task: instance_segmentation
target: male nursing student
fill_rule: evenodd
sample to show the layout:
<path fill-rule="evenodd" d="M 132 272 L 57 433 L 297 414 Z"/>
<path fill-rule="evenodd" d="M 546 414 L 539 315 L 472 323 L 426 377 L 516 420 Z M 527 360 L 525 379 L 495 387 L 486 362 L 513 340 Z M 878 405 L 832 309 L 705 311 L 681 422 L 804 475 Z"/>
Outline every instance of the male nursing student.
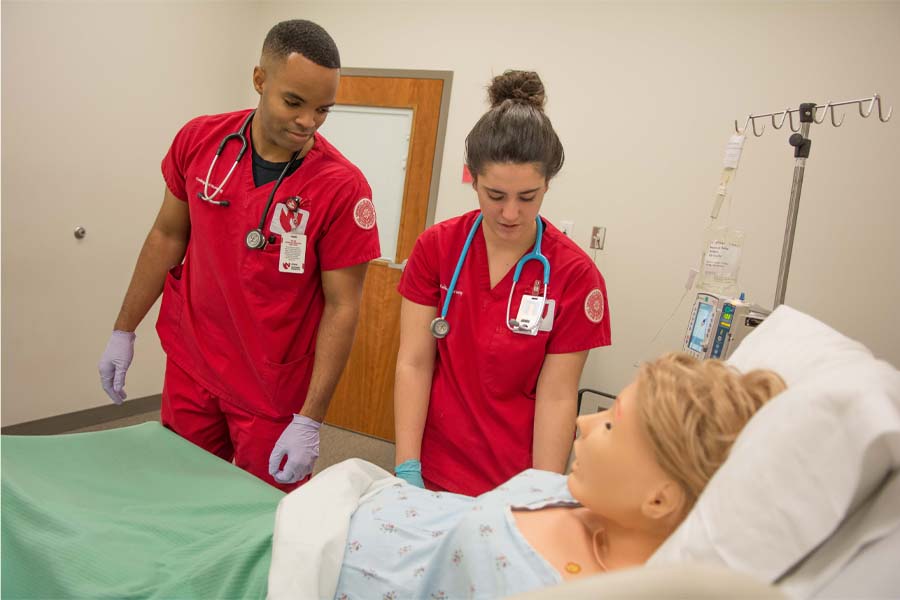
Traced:
<path fill-rule="evenodd" d="M 466 157 L 480 209 L 430 227 L 419 237 L 401 279 L 401 331 L 395 383 L 396 475 L 416 485 L 475 496 L 494 488 L 525 469 L 564 472 L 574 438 L 578 382 L 590 348 L 610 345 L 610 325 L 605 283 L 595 264 L 579 247 L 538 214 L 550 181 L 563 167 L 563 147 L 544 110 L 544 87 L 534 72 L 510 71 L 494 78 L 489 90 L 492 108 L 479 120 L 466 139 Z"/>
<path fill-rule="evenodd" d="M 134 330 L 162 292 L 157 330 L 167 357 L 161 412 L 161 423 L 190 441 L 285 491 L 296 488 L 312 471 L 319 449 L 319 429 L 354 338 L 367 262 L 380 255 L 371 191 L 362 173 L 317 132 L 335 102 L 341 61 L 335 43 L 325 30 L 310 21 L 295 20 L 278 23 L 266 36 L 259 65 L 253 70 L 253 84 L 260 97 L 257 109 L 195 118 L 179 131 L 161 165 L 166 188 L 163 204 L 142 249 L 113 332 L 99 365 L 102 386 L 115 404 L 123 402 L 125 374 L 133 356 Z"/>

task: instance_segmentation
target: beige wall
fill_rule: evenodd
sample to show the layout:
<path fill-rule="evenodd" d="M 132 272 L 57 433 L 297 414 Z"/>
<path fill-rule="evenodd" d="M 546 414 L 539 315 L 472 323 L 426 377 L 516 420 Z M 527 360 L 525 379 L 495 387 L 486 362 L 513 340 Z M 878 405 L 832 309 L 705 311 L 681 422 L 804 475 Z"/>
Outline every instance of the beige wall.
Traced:
<path fill-rule="evenodd" d="M 255 102 L 248 76 L 264 33 L 278 19 L 301 17 L 318 21 L 335 36 L 347 67 L 452 70 L 454 79 L 436 218 L 440 220 L 477 206 L 472 190 L 460 182 L 464 136 L 485 108 L 484 87 L 491 76 L 511 67 L 536 69 L 544 78 L 549 96 L 548 110 L 566 146 L 567 162 L 546 199 L 543 213 L 553 221 L 575 220 L 575 240 L 586 246 L 591 224 L 607 226 L 607 249 L 597 257 L 610 291 L 614 346 L 593 352 L 582 384 L 616 392 L 632 377 L 635 362 L 679 346 L 689 307 L 687 300 L 654 344 L 646 344 L 677 304 L 688 269 L 697 263 L 701 233 L 712 201 L 732 120 L 809 101 L 844 100 L 879 92 L 900 111 L 900 3 L 786 3 L 352 2 L 3 3 L 2 35 L 3 153 L 3 425 L 105 404 L 95 368 L 141 243 L 161 199 L 160 159 L 178 126 L 194 114 L 226 110 Z M 891 311 L 900 301 L 898 259 L 900 116 L 885 125 L 848 111 L 844 127 L 814 126 L 786 301 L 868 344 L 876 354 L 900 366 L 900 319 Z M 748 232 L 741 282 L 752 300 L 769 305 L 773 299 L 793 165 L 786 134 L 767 128 L 765 136 L 748 140 L 734 192 L 734 220 Z M 127 388 L 132 398 L 160 392 L 163 360 L 153 328 L 154 312 L 143 325 Z M 79 223 L 88 229 L 88 238 L 77 244 L 70 232 Z"/>
<path fill-rule="evenodd" d="M 858 98 L 878 92 L 900 111 L 900 3 L 674 2 L 446 2 L 271 2 L 260 13 L 258 37 L 271 22 L 297 15 L 320 22 L 337 40 L 347 67 L 451 69 L 454 79 L 436 219 L 443 219 L 476 207 L 474 192 L 460 181 L 464 137 L 486 107 L 484 88 L 491 76 L 509 68 L 533 68 L 543 76 L 549 96 L 548 111 L 566 147 L 566 164 L 545 200 L 543 214 L 555 222 L 574 220 L 576 241 L 587 247 L 591 224 L 607 226 L 606 250 L 597 257 L 609 289 L 614 346 L 592 352 L 581 384 L 616 392 L 633 377 L 635 362 L 680 347 L 690 308 L 687 300 L 653 345 L 647 344 L 678 303 L 688 271 L 699 259 L 701 233 L 706 223 L 734 119 L 799 104 Z M 889 123 L 860 119 L 854 108 L 841 129 L 814 125 L 786 301 L 867 344 L 878 355 L 900 366 L 900 320 L 891 308 L 900 303 L 900 168 L 900 113 Z M 734 221 L 748 232 L 741 281 L 750 299 L 770 306 L 773 302 L 794 163 L 786 132 L 768 129 L 763 137 L 748 140 L 734 191 Z"/>
<path fill-rule="evenodd" d="M 231 4 L 223 11 L 211 3 L 2 2 L 2 424 L 7 425 L 105 404 L 109 401 L 100 389 L 96 365 L 110 332 L 141 245 L 162 200 L 164 187 L 159 164 L 177 128 L 193 115 L 245 107 L 250 75 L 261 41 L 242 32 L 247 21 L 256 17 L 248 4 Z M 128 375 L 127 390 L 132 398 L 160 393 L 164 360 L 154 328 L 155 308 L 138 330 L 136 359 Z M 77 224 L 85 227 L 88 235 L 79 242 L 72 235 Z"/>

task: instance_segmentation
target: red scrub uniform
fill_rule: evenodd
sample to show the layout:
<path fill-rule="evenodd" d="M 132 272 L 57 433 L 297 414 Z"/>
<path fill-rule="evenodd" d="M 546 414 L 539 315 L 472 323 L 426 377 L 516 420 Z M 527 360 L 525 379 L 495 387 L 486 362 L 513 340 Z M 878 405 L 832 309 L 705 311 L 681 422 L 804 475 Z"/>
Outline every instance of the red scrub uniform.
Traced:
<path fill-rule="evenodd" d="M 268 471 L 268 457 L 278 437 L 305 400 L 313 367 L 317 331 L 325 305 L 320 272 L 350 267 L 380 256 L 372 193 L 362 173 L 319 134 L 298 170 L 283 179 L 265 220 L 264 235 L 275 239 L 262 250 L 250 250 L 245 244 L 246 233 L 257 227 L 275 181 L 256 187 L 253 181 L 250 126 L 245 133 L 249 148 L 215 200 L 228 200 L 228 207 L 211 204 L 198 197 L 217 148 L 224 136 L 238 131 L 250 111 L 237 112 L 196 118 L 183 126 L 162 162 L 162 172 L 170 193 L 189 204 L 191 231 L 183 264 L 172 269 L 166 278 L 157 330 L 168 359 L 162 406 L 163 423 L 189 440 L 275 485 Z M 282 236 L 286 231 L 307 236 L 302 273 L 280 271 Z M 212 172 L 209 191 L 221 184 L 241 146 L 236 139 L 227 144 Z"/>
<path fill-rule="evenodd" d="M 446 318 L 450 325 L 449 335 L 437 341 L 434 372 L 421 452 L 422 478 L 450 491 L 475 496 L 496 487 L 521 471 L 533 467 L 532 445 L 537 381 L 546 355 L 578 352 L 611 344 L 609 312 L 604 280 L 591 258 L 546 220 L 541 250 L 551 265 L 547 298 L 555 303 L 552 329 L 533 336 L 514 333 L 506 327 L 507 302 L 515 268 L 511 269 L 492 290 L 483 227 L 476 232 L 462 268 Z M 437 308 L 439 314 L 466 238 L 479 212 L 474 211 L 431 227 L 420 236 L 401 278 L 398 290 L 408 301 Z M 509 318 L 516 318 L 522 295 L 532 293 L 543 284 L 542 264 L 533 260 L 525 264 L 513 295 Z"/>

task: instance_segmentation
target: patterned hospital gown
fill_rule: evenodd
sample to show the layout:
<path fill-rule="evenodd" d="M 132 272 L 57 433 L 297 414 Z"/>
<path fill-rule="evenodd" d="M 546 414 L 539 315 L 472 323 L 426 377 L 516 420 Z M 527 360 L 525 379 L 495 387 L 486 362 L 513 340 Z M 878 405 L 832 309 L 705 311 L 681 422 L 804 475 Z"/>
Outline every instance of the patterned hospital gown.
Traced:
<path fill-rule="evenodd" d="M 363 599 L 394 600 L 404 598 L 443 600 L 467 598 L 497 598 L 559 583 L 563 580 L 556 570 L 528 544 L 515 525 L 511 507 L 534 509 L 550 506 L 578 506 L 566 487 L 566 476 L 532 469 L 521 473 L 496 489 L 474 498 L 445 492 L 429 492 L 402 482 L 384 489 L 361 503 L 351 520 L 347 544 L 335 598 L 342 600 Z"/>

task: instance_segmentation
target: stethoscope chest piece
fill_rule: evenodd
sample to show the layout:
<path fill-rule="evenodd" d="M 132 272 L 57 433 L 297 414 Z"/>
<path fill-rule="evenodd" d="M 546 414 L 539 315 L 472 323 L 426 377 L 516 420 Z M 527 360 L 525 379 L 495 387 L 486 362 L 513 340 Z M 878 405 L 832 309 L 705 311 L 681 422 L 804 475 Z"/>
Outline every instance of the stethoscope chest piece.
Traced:
<path fill-rule="evenodd" d="M 248 232 L 245 238 L 245 243 L 248 248 L 257 250 L 262 249 L 265 245 L 265 238 L 262 231 L 259 229 L 255 229 Z"/>
<path fill-rule="evenodd" d="M 430 329 L 433 336 L 438 339 L 443 339 L 448 335 L 450 328 L 449 322 L 444 317 L 437 317 L 430 323 Z"/>

